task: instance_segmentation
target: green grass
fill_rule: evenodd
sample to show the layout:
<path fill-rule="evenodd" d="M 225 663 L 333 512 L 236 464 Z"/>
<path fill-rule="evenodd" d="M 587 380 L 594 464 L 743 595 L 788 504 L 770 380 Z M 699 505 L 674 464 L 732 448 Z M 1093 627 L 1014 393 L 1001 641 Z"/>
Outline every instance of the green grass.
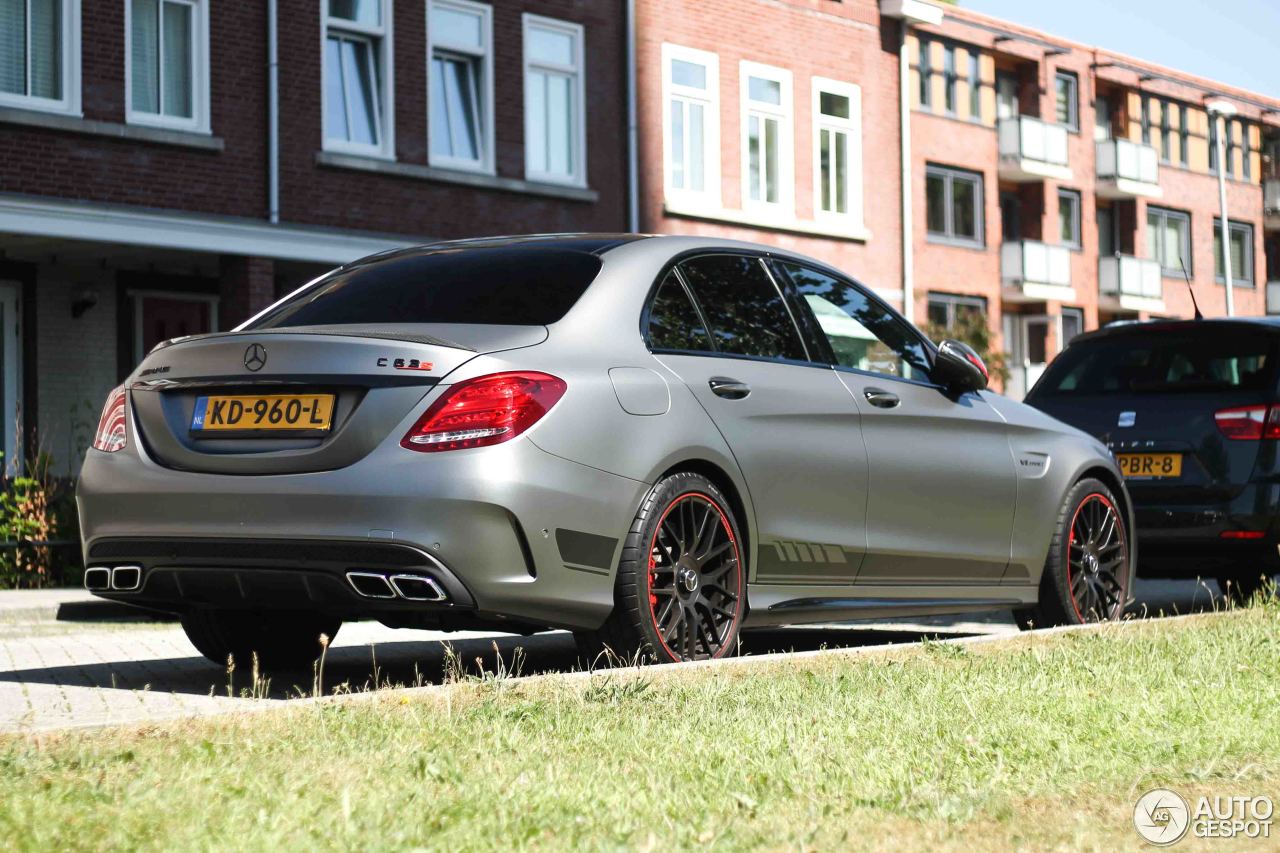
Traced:
<path fill-rule="evenodd" d="M 1193 793 L 1280 794 L 1280 604 L 1165 622 L 1136 622 L 1085 633 L 1024 637 L 968 648 L 937 643 L 854 656 L 835 654 L 749 666 L 628 671 L 577 679 L 467 681 L 434 691 L 292 707 L 284 711 L 131 729 L 0 740 L 0 839 L 13 848 L 305 849 L 642 847 L 892 848 L 1131 847 L 1138 841 L 1129 821 L 1136 796 L 1159 783 Z"/>

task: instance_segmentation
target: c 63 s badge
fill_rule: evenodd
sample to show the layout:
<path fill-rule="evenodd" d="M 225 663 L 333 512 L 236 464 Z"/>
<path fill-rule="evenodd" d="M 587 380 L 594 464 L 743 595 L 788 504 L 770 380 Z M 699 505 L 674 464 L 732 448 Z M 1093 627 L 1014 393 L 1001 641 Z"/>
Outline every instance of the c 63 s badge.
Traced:
<path fill-rule="evenodd" d="M 428 362 L 413 359 L 381 357 L 377 359 L 377 367 L 391 367 L 398 370 L 421 371 L 428 372 L 434 369 L 434 363 Z"/>

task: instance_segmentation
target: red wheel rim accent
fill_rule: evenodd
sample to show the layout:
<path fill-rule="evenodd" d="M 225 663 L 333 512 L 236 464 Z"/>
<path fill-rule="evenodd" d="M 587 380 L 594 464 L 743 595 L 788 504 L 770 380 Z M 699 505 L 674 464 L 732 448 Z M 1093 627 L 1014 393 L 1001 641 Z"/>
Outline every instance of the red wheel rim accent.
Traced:
<path fill-rule="evenodd" d="M 645 589 L 651 622 L 662 649 L 674 660 L 718 659 L 730 651 L 732 631 L 740 619 L 743 606 L 743 572 L 739 546 L 727 515 L 715 499 L 701 492 L 689 492 L 674 498 L 662 512 L 649 545 Z"/>
<path fill-rule="evenodd" d="M 1087 495 L 1079 502 L 1072 516 L 1066 550 L 1068 596 L 1075 614 L 1080 622 L 1104 621 L 1117 618 L 1122 614 L 1127 590 L 1129 556 L 1124 522 L 1119 510 L 1107 495 L 1095 492 Z"/>

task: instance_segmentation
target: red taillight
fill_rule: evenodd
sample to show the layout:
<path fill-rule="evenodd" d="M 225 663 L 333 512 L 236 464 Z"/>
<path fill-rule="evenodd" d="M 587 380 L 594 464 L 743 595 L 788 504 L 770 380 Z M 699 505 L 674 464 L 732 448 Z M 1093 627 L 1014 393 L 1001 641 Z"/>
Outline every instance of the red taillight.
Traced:
<path fill-rule="evenodd" d="M 1280 439 L 1280 405 L 1256 405 L 1223 409 L 1215 412 L 1214 418 L 1219 429 L 1226 438 L 1236 440 Z"/>
<path fill-rule="evenodd" d="M 92 446 L 99 451 L 114 452 L 124 449 L 127 443 L 126 410 L 126 392 L 123 386 L 113 390 L 109 395 L 101 415 L 100 420 Z"/>
<path fill-rule="evenodd" d="M 567 387 L 563 380 L 541 372 L 510 372 L 489 375 L 465 381 L 453 386 L 427 410 L 401 441 L 401 445 L 410 450 L 429 452 L 489 446 L 510 440 L 530 428 L 560 400 Z"/>
<path fill-rule="evenodd" d="M 1220 533 L 1220 538 L 1227 539 L 1252 540 L 1262 539 L 1266 535 L 1264 531 L 1236 530 L 1227 530 Z"/>

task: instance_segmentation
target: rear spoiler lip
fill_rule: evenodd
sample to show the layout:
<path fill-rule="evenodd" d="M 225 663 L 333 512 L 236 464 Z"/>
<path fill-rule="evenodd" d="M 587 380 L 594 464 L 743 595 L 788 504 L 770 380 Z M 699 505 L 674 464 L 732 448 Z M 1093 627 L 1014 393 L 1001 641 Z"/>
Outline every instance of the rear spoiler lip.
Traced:
<path fill-rule="evenodd" d="M 125 385 L 129 391 L 165 391 L 188 390 L 203 388 L 226 388 L 230 386 L 327 386 L 332 387 L 351 386 L 365 388 L 411 387 L 432 387 L 441 383 L 443 377 L 437 376 L 392 375 L 380 374 L 285 374 L 269 375 L 257 374 L 250 376 L 238 375 L 203 376 L 189 379 L 154 379 L 136 380 Z"/>
<path fill-rule="evenodd" d="M 345 328 L 341 327 L 300 326 L 218 332 L 182 337 L 163 342 L 151 351 L 156 352 L 172 346 L 197 341 L 251 336 L 314 335 L 388 340 L 449 348 L 469 352 L 478 352 L 473 348 L 457 342 L 404 329 L 389 328 L 384 331 L 358 327 Z"/>

